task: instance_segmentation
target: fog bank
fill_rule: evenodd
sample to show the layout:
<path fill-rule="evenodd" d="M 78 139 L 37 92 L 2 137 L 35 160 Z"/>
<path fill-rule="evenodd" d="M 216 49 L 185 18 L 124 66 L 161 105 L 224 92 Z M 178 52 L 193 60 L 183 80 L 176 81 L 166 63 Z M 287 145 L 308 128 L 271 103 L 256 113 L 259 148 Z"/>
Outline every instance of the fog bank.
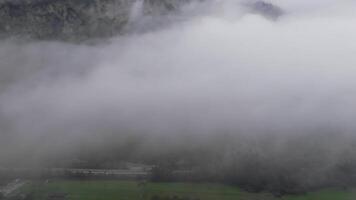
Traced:
<path fill-rule="evenodd" d="M 73 152 L 84 140 L 96 147 L 107 147 L 108 141 L 104 138 L 116 138 L 117 143 L 110 140 L 111 146 L 121 145 L 122 139 L 131 136 L 144 137 L 149 142 L 137 145 L 141 148 L 171 144 L 196 145 L 198 141 L 225 134 L 258 137 L 274 135 L 284 138 L 309 135 L 335 134 L 354 138 L 356 111 L 355 98 L 356 46 L 355 5 L 353 1 L 270 1 L 284 10 L 285 14 L 275 21 L 257 13 L 249 13 L 242 3 L 234 1 L 212 1 L 189 4 L 180 13 L 152 29 L 145 26 L 147 22 L 154 23 L 155 19 L 136 19 L 145 21 L 131 34 L 120 36 L 92 45 L 55 42 L 23 42 L 6 40 L 0 41 L 0 128 L 1 160 L 6 161 L 10 158 L 16 162 L 31 152 L 32 158 L 49 153 L 60 154 L 67 151 Z M 150 136 L 169 138 L 168 141 L 150 141 Z M 201 138 L 187 143 L 182 138 L 190 136 Z"/>

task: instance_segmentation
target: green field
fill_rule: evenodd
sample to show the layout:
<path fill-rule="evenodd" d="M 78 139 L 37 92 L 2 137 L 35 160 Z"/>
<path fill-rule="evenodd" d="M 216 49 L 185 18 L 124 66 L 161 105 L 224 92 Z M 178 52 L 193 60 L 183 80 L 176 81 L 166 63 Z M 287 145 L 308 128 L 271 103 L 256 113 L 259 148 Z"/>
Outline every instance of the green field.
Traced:
<path fill-rule="evenodd" d="M 147 200 L 156 199 L 162 199 L 169 197 L 168 199 L 214 200 L 292 200 L 356 200 L 356 191 L 351 190 L 349 191 L 333 190 L 333 189 L 321 191 L 304 195 L 296 196 L 287 196 L 280 198 L 273 197 L 272 195 L 265 193 L 258 194 L 245 192 L 236 187 L 220 185 L 221 184 L 200 184 L 178 183 L 148 183 L 143 186 L 138 186 L 138 182 L 122 181 L 54 181 L 47 183 L 35 183 L 29 184 L 23 188 L 23 192 L 27 193 L 32 191 L 33 195 L 32 199 L 41 200 L 48 199 L 49 195 L 58 193 L 67 195 L 67 199 L 72 200 L 139 200 L 143 199 Z"/>

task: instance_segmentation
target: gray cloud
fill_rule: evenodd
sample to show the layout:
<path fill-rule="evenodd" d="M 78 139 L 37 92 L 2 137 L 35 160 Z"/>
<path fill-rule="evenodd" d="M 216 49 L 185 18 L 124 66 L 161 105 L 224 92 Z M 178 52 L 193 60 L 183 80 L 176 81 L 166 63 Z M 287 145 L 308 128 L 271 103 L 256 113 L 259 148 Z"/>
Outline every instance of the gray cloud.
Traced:
<path fill-rule="evenodd" d="M 277 21 L 271 21 L 259 15 L 246 13 L 243 8 L 231 1 L 217 1 L 185 20 L 164 28 L 114 38 L 108 42 L 92 46 L 50 42 L 17 43 L 3 40 L 0 45 L 0 122 L 1 137 L 16 144 L 36 144 L 44 138 L 53 136 L 61 148 L 69 138 L 76 142 L 82 138 L 108 133 L 123 134 L 129 133 L 170 135 L 232 133 L 252 135 L 267 134 L 290 135 L 304 133 L 334 132 L 352 135 L 355 129 L 356 108 L 354 104 L 356 83 L 354 78 L 356 62 L 355 25 L 356 15 L 349 11 L 356 6 L 350 1 L 280 1 L 274 0 L 275 4 L 289 12 Z M 194 13 L 194 7 L 187 6 L 186 13 Z"/>

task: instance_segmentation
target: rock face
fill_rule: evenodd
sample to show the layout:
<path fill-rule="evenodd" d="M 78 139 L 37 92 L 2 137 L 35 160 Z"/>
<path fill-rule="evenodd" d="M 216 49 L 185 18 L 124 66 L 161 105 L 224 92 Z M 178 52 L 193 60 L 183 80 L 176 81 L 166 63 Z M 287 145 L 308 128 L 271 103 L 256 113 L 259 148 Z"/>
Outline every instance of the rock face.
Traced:
<path fill-rule="evenodd" d="M 0 38 L 19 37 L 23 38 L 47 40 L 78 41 L 84 41 L 88 39 L 99 38 L 105 38 L 125 32 L 126 25 L 130 23 L 130 17 L 132 17 L 132 9 L 140 9 L 133 11 L 140 15 L 161 16 L 179 10 L 180 7 L 188 2 L 195 1 L 206 1 L 204 0 L 0 0 Z M 255 2 L 246 4 L 250 12 L 257 13 L 274 20 L 281 16 L 283 12 L 280 8 L 272 4 L 261 1 L 253 1 Z"/>
<path fill-rule="evenodd" d="M 252 13 L 256 13 L 261 15 L 265 17 L 270 19 L 275 20 L 282 16 L 284 13 L 284 11 L 282 9 L 275 5 L 274 4 L 263 1 L 258 1 L 251 3 L 247 4 L 247 5 L 249 9 Z"/>
<path fill-rule="evenodd" d="M 174 11 L 178 9 L 183 5 L 187 3 L 193 1 L 191 0 L 146 0 L 144 1 L 145 5 L 145 9 L 144 10 L 145 14 L 153 15 L 160 14 L 166 14 L 170 12 Z M 197 1 L 202 1 L 200 0 L 194 0 Z"/>
<path fill-rule="evenodd" d="M 124 27 L 129 21 L 131 8 L 136 1 L 142 1 L 144 5 L 144 12 L 147 14 L 168 12 L 178 8 L 183 3 L 189 0 L 96 0 L 6 0 L 2 0 L 0 3 L 0 37 L 18 36 L 31 38 L 35 39 L 77 41 L 85 40 L 91 38 L 107 37 L 118 34 L 123 31 Z"/>
<path fill-rule="evenodd" d="M 34 1 L 27 1 L 5 2 L 0 5 L 0 32 L 4 35 L 10 35 L 15 36 L 20 35 L 40 39 L 51 39 L 74 40 L 83 39 L 93 37 L 103 37 L 111 35 L 119 31 L 127 21 L 128 9 L 126 9 L 130 4 L 130 0 L 81 0 L 36 0 Z"/>

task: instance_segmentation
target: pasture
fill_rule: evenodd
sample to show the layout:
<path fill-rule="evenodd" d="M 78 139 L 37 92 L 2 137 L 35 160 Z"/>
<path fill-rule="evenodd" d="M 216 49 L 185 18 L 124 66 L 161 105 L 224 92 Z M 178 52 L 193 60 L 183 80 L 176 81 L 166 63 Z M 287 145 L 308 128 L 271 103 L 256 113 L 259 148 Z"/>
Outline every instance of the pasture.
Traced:
<path fill-rule="evenodd" d="M 279 198 L 267 193 L 250 193 L 243 191 L 236 187 L 210 183 L 150 183 L 140 184 L 134 181 L 101 181 L 95 180 L 86 181 L 64 180 L 32 183 L 22 188 L 22 193 L 31 194 L 29 198 L 39 200 L 63 199 L 70 200 L 157 200 L 242 200 L 325 200 L 351 200 L 356 199 L 356 191 L 352 190 L 347 190 L 331 189 L 310 193 L 303 195 L 296 195 L 286 196 Z"/>

